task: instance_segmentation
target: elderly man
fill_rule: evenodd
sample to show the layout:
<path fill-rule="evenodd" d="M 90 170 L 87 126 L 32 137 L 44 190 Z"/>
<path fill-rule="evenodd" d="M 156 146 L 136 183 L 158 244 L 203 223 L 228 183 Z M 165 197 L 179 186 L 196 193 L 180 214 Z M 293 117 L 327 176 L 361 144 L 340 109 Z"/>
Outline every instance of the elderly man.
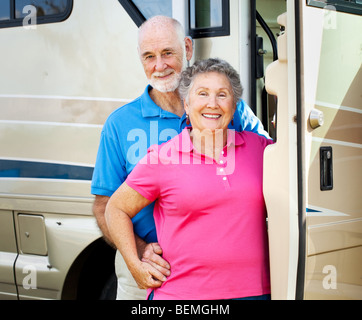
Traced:
<path fill-rule="evenodd" d="M 91 192 L 96 196 L 93 208 L 93 212 L 106 240 L 112 244 L 112 240 L 109 234 L 105 219 L 105 208 L 110 197 L 123 182 L 139 160 L 145 155 L 150 145 L 163 143 L 179 133 L 186 125 L 186 118 L 182 103 L 177 89 L 180 81 L 180 75 L 193 53 L 192 40 L 185 36 L 183 28 L 179 22 L 168 17 L 156 16 L 145 22 L 139 29 L 138 49 L 140 58 L 149 83 L 142 95 L 130 103 L 114 111 L 107 120 L 102 131 L 100 144 L 92 182 Z M 162 250 L 158 245 L 153 217 L 153 204 L 144 209 L 132 220 L 137 237 L 137 245 L 139 249 L 139 255 L 165 275 L 169 274 L 170 265 L 161 258 Z M 115 264 L 118 281 L 117 299 L 127 300 L 146 299 L 146 291 L 137 287 L 120 254 L 117 251 Z M 240 101 L 234 116 L 233 127 L 239 131 L 245 130 L 252 131 L 267 136 L 260 122 L 244 102 Z"/>

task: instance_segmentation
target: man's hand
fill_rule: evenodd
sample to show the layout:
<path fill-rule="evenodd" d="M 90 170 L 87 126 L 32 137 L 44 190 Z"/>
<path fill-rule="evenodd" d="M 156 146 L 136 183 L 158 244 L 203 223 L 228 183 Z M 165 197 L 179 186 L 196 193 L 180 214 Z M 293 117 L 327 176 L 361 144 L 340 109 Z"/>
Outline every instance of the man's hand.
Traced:
<path fill-rule="evenodd" d="M 162 254 L 163 252 L 159 244 L 157 243 L 148 243 L 144 248 L 143 253 L 141 257 L 142 262 L 145 262 L 151 265 L 165 276 L 167 277 L 171 274 L 170 270 L 171 268 L 168 262 L 162 258 Z"/>
<path fill-rule="evenodd" d="M 132 264 L 129 269 L 139 288 L 142 289 L 157 288 L 161 286 L 164 281 L 166 281 L 166 277 L 163 274 L 146 262 L 139 261 L 135 264 Z"/>

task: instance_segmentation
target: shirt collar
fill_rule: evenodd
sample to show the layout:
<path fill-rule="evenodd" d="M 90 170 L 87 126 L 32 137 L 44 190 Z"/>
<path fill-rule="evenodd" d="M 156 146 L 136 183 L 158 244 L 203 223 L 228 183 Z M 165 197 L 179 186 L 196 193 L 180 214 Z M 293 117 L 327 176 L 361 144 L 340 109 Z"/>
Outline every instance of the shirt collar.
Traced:
<path fill-rule="evenodd" d="M 230 147 L 233 143 L 233 145 L 238 146 L 242 145 L 244 142 L 244 140 L 240 132 L 235 131 L 237 130 L 232 129 L 228 129 L 227 146 Z"/>
<path fill-rule="evenodd" d="M 190 133 L 192 129 L 191 127 L 187 127 L 182 130 L 182 131 L 174 140 L 174 144 L 177 151 L 180 152 L 191 152 L 194 148 L 190 138 Z M 239 146 L 243 144 L 244 140 L 241 134 L 232 129 L 228 129 L 227 143 L 227 147 L 229 147 L 233 145 L 235 146 Z"/>
<path fill-rule="evenodd" d="M 142 115 L 144 118 L 151 117 L 172 118 L 178 118 L 178 116 L 170 112 L 164 110 L 157 105 L 151 98 L 149 94 L 149 91 L 153 88 L 149 85 L 148 84 L 141 98 L 141 107 Z"/>

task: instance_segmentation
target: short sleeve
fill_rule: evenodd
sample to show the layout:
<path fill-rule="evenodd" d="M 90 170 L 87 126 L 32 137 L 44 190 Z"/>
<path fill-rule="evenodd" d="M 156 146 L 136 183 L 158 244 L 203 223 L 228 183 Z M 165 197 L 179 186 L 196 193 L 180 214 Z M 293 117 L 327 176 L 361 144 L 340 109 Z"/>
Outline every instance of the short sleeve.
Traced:
<path fill-rule="evenodd" d="M 102 131 L 100 141 L 95 167 L 94 169 L 91 187 L 91 193 L 95 195 L 111 196 L 125 180 L 127 175 L 125 167 L 125 161 L 120 148 L 120 144 L 110 129 L 106 127 Z"/>
<path fill-rule="evenodd" d="M 268 145 L 270 145 L 275 143 L 272 139 L 268 139 L 263 136 L 259 136 L 260 142 L 262 145 L 264 150 Z"/>
<path fill-rule="evenodd" d="M 154 201 L 158 198 L 160 191 L 159 178 L 160 174 L 159 173 L 161 169 L 158 154 L 158 146 L 155 145 L 150 147 L 145 157 L 140 160 L 139 162 L 128 176 L 126 180 L 127 185 L 134 189 L 144 197 L 150 201 Z"/>
<path fill-rule="evenodd" d="M 271 145 L 275 143 L 276 142 L 271 139 L 265 139 L 264 144 L 265 142 L 265 146 L 264 149 L 269 145 Z"/>
<path fill-rule="evenodd" d="M 269 139 L 261 135 L 256 134 L 256 136 L 257 140 L 260 145 L 262 150 L 264 150 L 267 146 L 276 143 L 271 139 L 269 137 Z"/>
<path fill-rule="evenodd" d="M 258 153 L 263 154 L 263 153 L 265 149 L 268 145 L 274 144 L 274 142 L 272 139 L 268 139 L 263 136 L 257 134 L 252 132 L 245 131 L 241 133 L 241 134 L 250 147 Z"/>

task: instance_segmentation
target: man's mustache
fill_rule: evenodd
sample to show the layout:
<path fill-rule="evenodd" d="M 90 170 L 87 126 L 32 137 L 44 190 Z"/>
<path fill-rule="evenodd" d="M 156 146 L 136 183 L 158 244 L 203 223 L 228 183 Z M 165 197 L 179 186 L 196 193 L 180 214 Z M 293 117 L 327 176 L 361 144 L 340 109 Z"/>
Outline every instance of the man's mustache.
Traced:
<path fill-rule="evenodd" d="M 152 75 L 153 78 L 158 78 L 167 76 L 172 74 L 173 72 L 174 74 L 174 70 L 172 69 L 168 69 L 170 70 L 166 70 L 162 72 L 154 72 Z"/>

